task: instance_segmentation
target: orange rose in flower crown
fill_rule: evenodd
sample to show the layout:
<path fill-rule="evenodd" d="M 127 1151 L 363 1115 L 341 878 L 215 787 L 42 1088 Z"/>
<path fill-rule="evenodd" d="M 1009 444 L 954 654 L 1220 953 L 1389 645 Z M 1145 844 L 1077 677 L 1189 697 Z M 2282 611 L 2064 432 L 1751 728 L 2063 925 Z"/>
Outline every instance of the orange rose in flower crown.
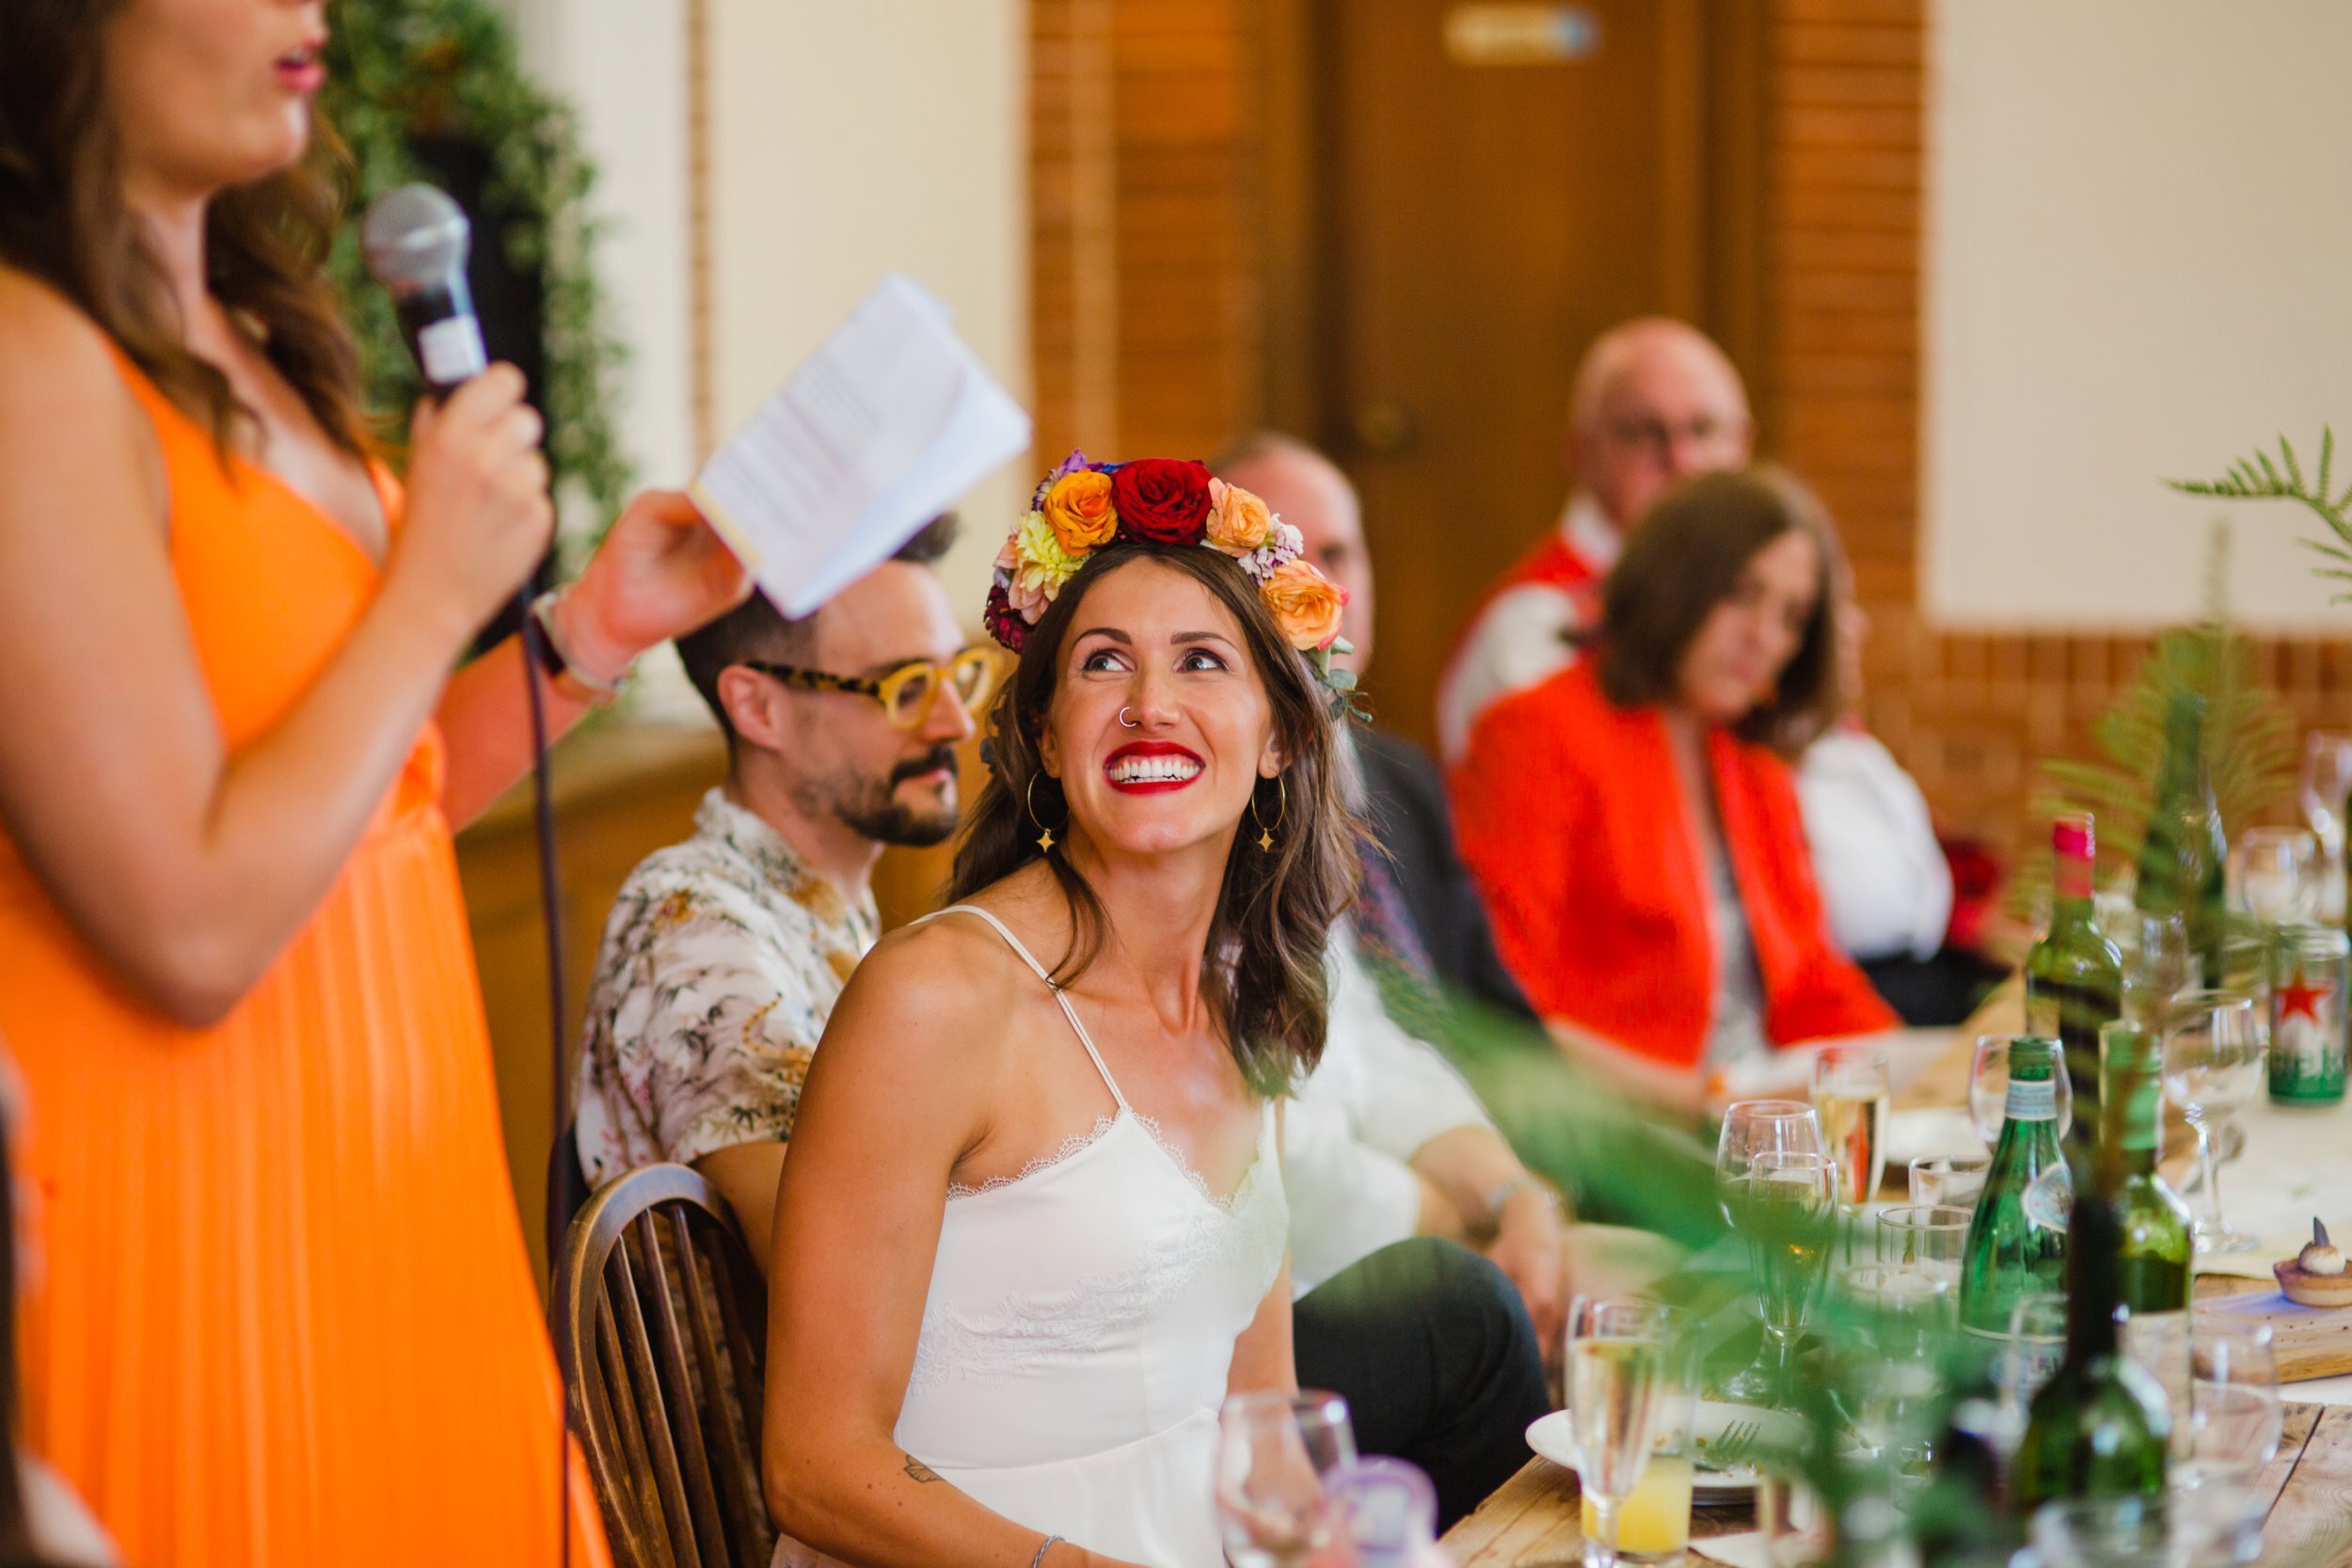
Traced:
<path fill-rule="evenodd" d="M 1330 696 L 1334 718 L 1362 717 L 1354 705 L 1352 673 L 1332 666 L 1331 655 L 1348 650 L 1340 631 L 1346 593 L 1302 558 L 1303 538 L 1253 493 L 1216 479 L 1198 461 L 1146 457 L 1121 464 L 1092 464 L 1074 451 L 1036 486 L 1029 513 L 1017 523 L 997 558 L 983 619 L 994 640 L 1016 654 L 1064 585 L 1095 551 L 1114 544 L 1168 547 L 1209 547 L 1232 560 L 1251 578 L 1281 636 L 1304 656 Z"/>

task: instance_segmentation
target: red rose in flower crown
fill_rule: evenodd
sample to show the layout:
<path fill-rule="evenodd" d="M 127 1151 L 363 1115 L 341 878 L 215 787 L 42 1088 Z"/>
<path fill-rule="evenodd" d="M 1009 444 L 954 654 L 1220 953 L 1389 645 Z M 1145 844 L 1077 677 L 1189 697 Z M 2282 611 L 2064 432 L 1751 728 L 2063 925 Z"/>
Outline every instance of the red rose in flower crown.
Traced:
<path fill-rule="evenodd" d="M 1121 532 L 1162 545 L 1185 546 L 1200 543 L 1211 503 L 1209 469 L 1200 461 L 1145 457 L 1120 465 L 1111 473 L 1111 497 Z"/>

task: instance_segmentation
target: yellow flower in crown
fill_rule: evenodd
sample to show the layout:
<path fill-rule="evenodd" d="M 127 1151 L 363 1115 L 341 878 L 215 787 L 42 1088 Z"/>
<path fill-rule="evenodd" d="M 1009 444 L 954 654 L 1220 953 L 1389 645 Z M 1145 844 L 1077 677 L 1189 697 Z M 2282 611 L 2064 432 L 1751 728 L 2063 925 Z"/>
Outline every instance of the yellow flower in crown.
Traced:
<path fill-rule="evenodd" d="M 1014 581 L 1025 591 L 1050 598 L 1077 571 L 1085 557 L 1067 548 L 1043 511 L 1031 512 L 1022 522 L 1014 540 Z"/>
<path fill-rule="evenodd" d="M 1090 468 L 1081 468 L 1054 479 L 1040 510 L 1065 550 L 1084 554 L 1110 542 L 1120 520 L 1112 499 L 1112 476 Z"/>

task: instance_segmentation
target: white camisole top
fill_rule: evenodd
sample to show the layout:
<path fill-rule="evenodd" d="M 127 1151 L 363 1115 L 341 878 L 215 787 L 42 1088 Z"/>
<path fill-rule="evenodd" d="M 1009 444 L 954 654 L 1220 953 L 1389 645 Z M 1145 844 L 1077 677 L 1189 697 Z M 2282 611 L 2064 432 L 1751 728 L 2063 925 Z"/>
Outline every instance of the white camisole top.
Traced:
<path fill-rule="evenodd" d="M 1009 929 L 986 910 L 960 904 L 929 918 L 962 913 L 986 921 L 1052 991 L 1116 1106 L 1090 1131 L 1010 1178 L 949 1192 L 911 1378 L 895 1435 L 901 1448 L 999 1514 L 1096 1551 L 1158 1568 L 1223 1568 L 1211 1489 L 1216 1424 L 1235 1342 L 1279 1273 L 1288 1221 L 1269 1101 L 1252 1161 L 1235 1194 L 1221 1201 L 1149 1119 L 1129 1106 L 1067 997 Z"/>

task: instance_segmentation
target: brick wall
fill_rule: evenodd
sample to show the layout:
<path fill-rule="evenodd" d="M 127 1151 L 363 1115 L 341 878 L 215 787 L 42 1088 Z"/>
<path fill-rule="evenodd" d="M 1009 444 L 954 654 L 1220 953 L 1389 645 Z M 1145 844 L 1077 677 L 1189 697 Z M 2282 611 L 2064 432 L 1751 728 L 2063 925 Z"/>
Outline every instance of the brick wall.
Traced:
<path fill-rule="evenodd" d="M 1920 781 L 1944 827 L 2005 849 L 2039 838 L 2024 816 L 2038 757 L 2088 752 L 2090 721 L 2130 677 L 2147 643 L 2137 636 L 1955 634 L 1928 626 L 1916 610 L 1924 97 L 1927 36 L 1923 0 L 1765 0 L 1769 20 L 1765 365 L 1755 366 L 1766 444 L 1816 485 L 1840 522 L 1875 630 L 1866 665 L 1868 722 Z M 1035 320 L 1040 452 L 1065 451 L 1080 435 L 1107 450 L 1207 451 L 1257 415 L 1267 381 L 1263 224 L 1249 117 L 1250 47 L 1270 0 L 1032 0 Z M 2260 669 L 2308 724 L 2352 729 L 2352 646 L 2275 640 L 2260 644 Z"/>

